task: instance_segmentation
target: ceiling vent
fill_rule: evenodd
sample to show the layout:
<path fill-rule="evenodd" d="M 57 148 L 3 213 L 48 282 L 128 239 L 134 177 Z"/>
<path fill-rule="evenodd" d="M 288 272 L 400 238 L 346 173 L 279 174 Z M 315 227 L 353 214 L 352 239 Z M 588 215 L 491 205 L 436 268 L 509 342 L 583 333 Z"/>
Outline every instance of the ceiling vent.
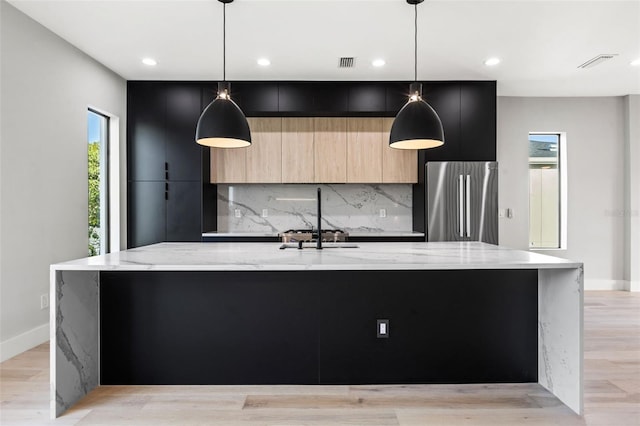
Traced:
<path fill-rule="evenodd" d="M 353 68 L 355 64 L 355 58 L 353 57 L 341 57 L 339 63 L 339 68 Z"/>
<path fill-rule="evenodd" d="M 578 68 L 582 68 L 584 69 L 593 67 L 602 63 L 619 55 L 617 54 L 601 54 L 589 60 L 578 66 Z"/>

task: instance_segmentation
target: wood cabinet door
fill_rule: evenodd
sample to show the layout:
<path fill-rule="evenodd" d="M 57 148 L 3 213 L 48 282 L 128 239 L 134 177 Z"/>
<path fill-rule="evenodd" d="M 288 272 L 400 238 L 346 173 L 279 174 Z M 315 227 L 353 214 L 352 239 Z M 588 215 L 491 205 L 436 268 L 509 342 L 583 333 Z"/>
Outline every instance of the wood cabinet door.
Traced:
<path fill-rule="evenodd" d="M 315 182 L 324 183 L 342 183 L 346 182 L 347 158 L 346 152 L 347 126 L 347 122 L 346 118 L 320 118 L 316 117 L 314 120 L 314 152 L 315 162 L 314 166 L 315 174 Z"/>
<path fill-rule="evenodd" d="M 417 150 L 408 150 L 396 149 L 389 147 L 389 138 L 391 127 L 395 118 L 382 118 L 382 138 L 381 142 L 382 148 L 382 183 L 418 183 Z"/>
<path fill-rule="evenodd" d="M 220 148 L 211 148 L 211 154 L 210 158 L 211 164 L 211 183 L 245 183 L 247 178 L 246 171 L 246 158 L 247 148 L 236 148 L 232 149 Z"/>
<path fill-rule="evenodd" d="M 313 118 L 282 118 L 282 183 L 314 183 L 314 122 Z"/>
<path fill-rule="evenodd" d="M 382 129 L 382 118 L 347 118 L 347 183 L 378 183 L 382 181 L 382 140 L 383 136 Z"/>
<path fill-rule="evenodd" d="M 252 144 L 246 148 L 246 183 L 280 183 L 282 180 L 281 172 L 282 150 L 282 128 L 281 126 L 282 120 L 279 116 L 275 118 L 248 118 L 252 139 Z"/>

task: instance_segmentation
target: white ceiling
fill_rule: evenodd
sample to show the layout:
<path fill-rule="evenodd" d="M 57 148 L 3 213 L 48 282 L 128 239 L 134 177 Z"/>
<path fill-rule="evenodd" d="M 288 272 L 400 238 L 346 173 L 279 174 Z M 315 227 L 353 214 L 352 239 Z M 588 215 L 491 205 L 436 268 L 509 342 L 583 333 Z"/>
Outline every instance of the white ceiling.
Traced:
<path fill-rule="evenodd" d="M 629 66 L 631 61 L 640 57 L 640 0 L 617 1 L 541 0 L 427 0 L 418 6 L 418 80 L 497 80 L 499 96 L 600 96 L 640 94 L 640 66 Z M 237 0 L 227 6 L 227 80 L 413 80 L 413 26 L 414 8 L 402 0 Z M 222 4 L 215 0 L 107 0 L 7 0 L 14 6 L 128 80 L 222 80 Z M 611 53 L 620 55 L 591 69 L 577 69 L 578 65 L 597 55 Z M 352 69 L 338 69 L 340 56 L 356 56 L 356 66 Z M 482 61 L 491 56 L 498 56 L 503 60 L 497 67 L 486 67 Z M 258 57 L 268 57 L 273 64 L 266 69 L 255 64 Z M 159 62 L 154 68 L 143 65 L 140 58 L 151 56 Z M 373 58 L 384 58 L 388 65 L 375 69 L 371 64 Z"/>

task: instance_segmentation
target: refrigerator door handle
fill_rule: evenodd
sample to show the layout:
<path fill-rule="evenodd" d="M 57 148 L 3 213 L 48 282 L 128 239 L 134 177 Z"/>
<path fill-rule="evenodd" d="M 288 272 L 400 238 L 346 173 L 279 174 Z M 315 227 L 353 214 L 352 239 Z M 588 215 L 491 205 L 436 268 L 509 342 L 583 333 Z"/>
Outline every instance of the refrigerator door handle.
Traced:
<path fill-rule="evenodd" d="M 459 213 L 458 211 L 459 217 L 459 236 L 464 238 L 464 221 L 465 213 L 464 215 L 465 210 L 464 201 L 464 188 L 463 175 L 459 175 L 458 188 L 458 195 Z"/>
<path fill-rule="evenodd" d="M 470 175 L 466 175 L 466 186 L 465 190 L 466 200 L 465 206 L 466 218 L 466 229 L 465 227 L 467 237 L 471 237 L 471 215 L 470 211 L 471 207 L 471 179 Z"/>

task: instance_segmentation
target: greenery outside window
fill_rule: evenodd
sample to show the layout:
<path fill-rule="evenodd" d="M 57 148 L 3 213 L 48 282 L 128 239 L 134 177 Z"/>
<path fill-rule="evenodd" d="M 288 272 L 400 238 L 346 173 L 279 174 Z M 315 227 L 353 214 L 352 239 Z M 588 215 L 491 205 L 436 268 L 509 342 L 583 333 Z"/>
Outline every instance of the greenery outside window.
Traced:
<path fill-rule="evenodd" d="M 89 241 L 88 252 L 89 256 L 104 254 L 109 252 L 109 217 L 108 173 L 109 167 L 108 163 L 109 131 L 109 117 L 88 109 L 88 116 L 88 237 Z"/>

